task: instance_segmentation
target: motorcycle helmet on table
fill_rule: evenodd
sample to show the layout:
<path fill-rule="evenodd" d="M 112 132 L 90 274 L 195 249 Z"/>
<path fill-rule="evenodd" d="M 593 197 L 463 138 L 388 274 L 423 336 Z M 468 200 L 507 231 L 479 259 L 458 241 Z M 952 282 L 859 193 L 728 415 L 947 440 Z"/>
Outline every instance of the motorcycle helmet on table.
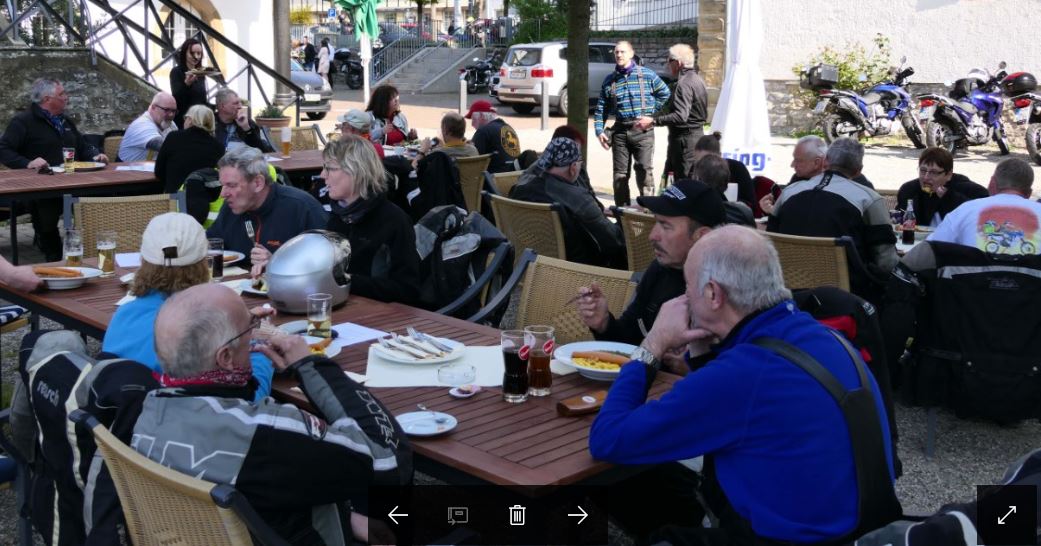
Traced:
<path fill-rule="evenodd" d="M 303 314 L 307 312 L 307 298 L 310 294 L 327 293 L 332 295 L 332 306 L 336 307 L 347 300 L 350 288 L 350 276 L 347 272 L 350 259 L 351 249 L 349 241 L 339 233 L 323 230 L 308 230 L 287 241 L 271 256 L 266 273 L 269 297 L 273 306 L 279 311 L 294 314 Z"/>

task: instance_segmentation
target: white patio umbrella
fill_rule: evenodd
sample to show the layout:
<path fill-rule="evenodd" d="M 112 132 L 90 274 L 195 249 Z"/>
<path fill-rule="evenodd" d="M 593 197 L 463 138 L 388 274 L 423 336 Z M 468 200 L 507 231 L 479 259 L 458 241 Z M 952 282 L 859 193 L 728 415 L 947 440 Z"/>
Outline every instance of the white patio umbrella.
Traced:
<path fill-rule="evenodd" d="M 770 137 L 765 88 L 759 65 L 760 53 L 762 45 L 762 26 L 760 0 L 728 0 L 727 59 L 726 76 L 711 123 L 712 130 L 722 132 L 721 148 L 725 156 L 745 162 L 753 176 L 764 169 L 769 158 Z"/>

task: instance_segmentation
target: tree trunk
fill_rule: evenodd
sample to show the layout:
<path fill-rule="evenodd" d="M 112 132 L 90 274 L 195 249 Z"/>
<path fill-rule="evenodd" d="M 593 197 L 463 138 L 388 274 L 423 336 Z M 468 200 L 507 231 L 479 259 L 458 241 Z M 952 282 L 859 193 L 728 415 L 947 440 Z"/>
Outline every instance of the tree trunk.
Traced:
<path fill-rule="evenodd" d="M 588 122 L 589 118 L 588 99 L 589 71 L 589 40 L 590 4 L 588 0 L 571 0 L 568 6 L 568 84 L 567 92 L 568 110 L 567 120 L 569 125 L 578 130 L 588 144 Z M 583 150 L 583 157 L 587 157 L 587 145 Z"/>
<path fill-rule="evenodd" d="M 422 32 L 424 16 L 424 8 L 427 4 L 427 0 L 415 0 L 417 11 L 416 23 L 417 33 L 417 37 L 422 37 Z"/>

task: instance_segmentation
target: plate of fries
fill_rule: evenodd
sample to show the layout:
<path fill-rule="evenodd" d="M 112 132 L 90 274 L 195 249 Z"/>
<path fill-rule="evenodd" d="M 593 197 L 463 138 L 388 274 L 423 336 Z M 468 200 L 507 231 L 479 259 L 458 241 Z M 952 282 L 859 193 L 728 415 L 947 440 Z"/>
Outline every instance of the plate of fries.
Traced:
<path fill-rule="evenodd" d="M 61 290 L 77 288 L 83 285 L 87 280 L 98 277 L 103 273 L 100 269 L 84 267 L 33 266 L 33 272 L 44 281 L 48 288 L 56 290 Z"/>

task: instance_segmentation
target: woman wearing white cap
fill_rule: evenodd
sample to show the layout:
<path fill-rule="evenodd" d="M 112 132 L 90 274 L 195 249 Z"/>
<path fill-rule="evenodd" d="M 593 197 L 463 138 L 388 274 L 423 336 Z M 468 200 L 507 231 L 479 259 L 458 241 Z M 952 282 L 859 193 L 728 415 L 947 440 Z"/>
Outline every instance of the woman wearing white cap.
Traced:
<path fill-rule="evenodd" d="M 206 260 L 209 245 L 203 227 L 188 214 L 171 212 L 157 216 L 150 221 L 143 234 L 140 252 L 141 265 L 130 284 L 129 293 L 135 299 L 120 306 L 112 318 L 102 343 L 102 352 L 136 361 L 147 366 L 157 373 L 162 373 L 154 347 L 154 322 L 161 306 L 171 294 L 210 281 L 210 269 Z M 253 377 L 257 382 L 256 396 L 258 400 L 269 395 L 273 368 L 270 360 L 258 353 L 252 353 L 251 358 Z M 274 310 L 257 307 L 250 311 L 259 316 L 272 314 Z"/>

